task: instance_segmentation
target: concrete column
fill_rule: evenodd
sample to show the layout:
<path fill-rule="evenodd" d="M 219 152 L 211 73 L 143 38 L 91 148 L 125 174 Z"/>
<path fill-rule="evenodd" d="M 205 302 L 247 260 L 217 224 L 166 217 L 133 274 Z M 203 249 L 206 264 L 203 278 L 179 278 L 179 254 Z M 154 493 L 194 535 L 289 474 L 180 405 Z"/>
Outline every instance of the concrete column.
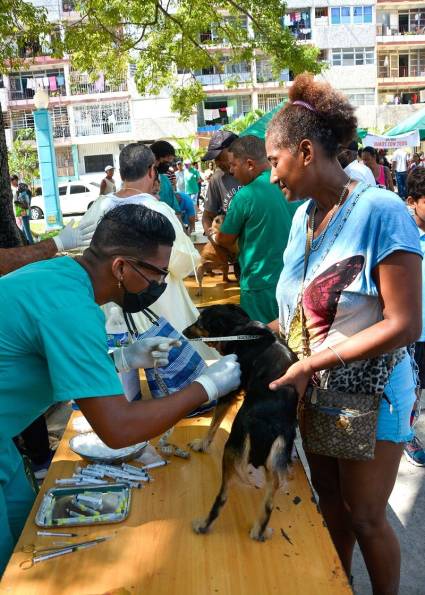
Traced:
<path fill-rule="evenodd" d="M 78 147 L 75 143 L 71 145 L 72 158 L 74 169 L 74 177 L 75 181 L 80 179 L 79 172 L 79 160 Z"/>
<path fill-rule="evenodd" d="M 58 188 L 58 181 L 51 120 L 48 110 L 43 108 L 33 111 L 38 154 L 41 182 L 44 201 L 44 208 L 45 224 L 46 230 L 54 230 L 63 227 L 62 213 L 60 207 Z"/>

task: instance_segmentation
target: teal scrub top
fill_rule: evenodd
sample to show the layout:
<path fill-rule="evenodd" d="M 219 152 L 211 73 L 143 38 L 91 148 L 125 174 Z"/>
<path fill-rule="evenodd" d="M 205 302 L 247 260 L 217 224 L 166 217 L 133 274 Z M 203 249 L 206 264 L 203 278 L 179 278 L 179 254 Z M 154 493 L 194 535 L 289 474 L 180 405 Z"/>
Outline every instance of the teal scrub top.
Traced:
<path fill-rule="evenodd" d="M 180 208 L 171 183 L 168 177 L 164 174 L 159 174 L 160 184 L 160 191 L 159 193 L 160 201 L 164 202 L 170 206 L 175 212 L 180 212 Z"/>
<path fill-rule="evenodd" d="M 0 278 L 0 438 L 5 439 L 14 437 L 27 427 L 54 403 L 75 399 L 123 394 L 122 386 L 108 353 L 104 314 L 94 300 L 94 294 L 90 277 L 83 267 L 70 257 L 61 257 L 31 264 Z"/>

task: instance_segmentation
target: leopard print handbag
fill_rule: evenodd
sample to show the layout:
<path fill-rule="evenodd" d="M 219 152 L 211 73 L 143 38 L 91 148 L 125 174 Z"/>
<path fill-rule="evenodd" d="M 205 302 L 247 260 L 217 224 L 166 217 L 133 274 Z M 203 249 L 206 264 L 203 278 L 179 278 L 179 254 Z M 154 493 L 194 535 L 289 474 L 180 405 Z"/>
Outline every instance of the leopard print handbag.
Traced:
<path fill-rule="evenodd" d="M 325 371 L 321 374 L 320 386 L 310 386 L 302 400 L 299 409 L 300 427 L 306 452 L 345 459 L 364 460 L 373 459 L 376 441 L 376 430 L 379 406 L 382 398 L 387 398 L 384 394 L 384 388 L 393 369 L 407 354 L 406 348 L 401 348 L 389 354 L 368 360 L 355 362 L 344 367 Z"/>

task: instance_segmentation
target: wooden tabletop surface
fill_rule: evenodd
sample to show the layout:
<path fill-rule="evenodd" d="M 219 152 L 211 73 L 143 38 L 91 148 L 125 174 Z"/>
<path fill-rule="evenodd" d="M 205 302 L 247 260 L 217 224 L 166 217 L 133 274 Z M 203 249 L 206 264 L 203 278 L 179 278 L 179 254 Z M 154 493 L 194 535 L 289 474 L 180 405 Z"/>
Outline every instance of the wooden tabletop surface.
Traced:
<path fill-rule="evenodd" d="M 206 515 L 217 493 L 221 475 L 221 456 L 236 409 L 236 405 L 224 420 L 208 454 L 193 453 L 189 461 L 173 458 L 171 464 L 151 471 L 154 481 L 140 490 L 132 490 L 132 503 L 129 517 L 124 523 L 72 529 L 79 535 L 75 542 L 111 534 L 113 539 L 92 548 L 40 563 L 29 570 L 22 570 L 18 564 L 29 557 L 21 548 L 27 544 L 47 547 L 55 538 L 37 537 L 34 517 L 45 491 L 55 485 L 55 479 L 70 476 L 81 459 L 68 448 L 69 439 L 75 434 L 70 421 L 14 553 L 0 583 L 0 593 L 15 595 L 180 595 L 329 595 L 343 595 L 352 593 L 337 555 L 316 505 L 302 465 L 295 460 L 293 477 L 277 495 L 270 525 L 273 529 L 273 538 L 262 544 L 249 539 L 249 530 L 258 512 L 262 498 L 262 490 L 237 484 L 230 489 L 228 501 L 209 535 L 202 536 L 194 534 L 191 528 L 191 521 Z M 188 278 L 185 283 L 197 306 L 221 303 L 239 303 L 239 287 L 234 283 L 225 283 L 217 276 L 205 278 L 203 296 L 196 296 L 196 280 Z M 175 429 L 171 440 L 183 448 L 190 440 L 202 436 L 210 422 L 208 417 L 182 420 Z"/>
<path fill-rule="evenodd" d="M 206 514 L 217 492 L 220 480 L 221 457 L 235 408 L 224 421 L 208 454 L 192 453 L 189 461 L 173 458 L 171 464 L 151 471 L 155 481 L 140 490 L 132 490 L 132 503 L 129 518 L 121 524 L 74 528 L 82 540 L 107 535 L 114 536 L 111 540 L 90 549 L 40 563 L 28 570 L 21 570 L 18 564 L 29 556 L 21 551 L 23 546 L 33 543 L 45 548 L 54 538 L 37 537 L 34 516 L 44 492 L 53 485 L 56 478 L 69 477 L 81 459 L 69 450 L 68 441 L 74 434 L 70 421 L 45 481 L 0 585 L 0 592 L 16 595 L 134 595 L 165 595 L 171 593 L 178 595 L 269 595 L 273 594 L 304 595 L 350 594 L 351 591 L 321 516 L 317 509 L 303 468 L 299 461 L 295 461 L 293 478 L 277 495 L 270 525 L 274 530 L 272 539 L 262 543 L 252 541 L 248 534 L 261 502 L 262 490 L 235 484 L 230 491 L 229 499 L 210 534 L 203 536 L 192 533 L 191 521 Z M 173 441 L 183 447 L 192 439 L 202 436 L 210 420 L 203 417 L 181 421 L 174 430 Z"/>

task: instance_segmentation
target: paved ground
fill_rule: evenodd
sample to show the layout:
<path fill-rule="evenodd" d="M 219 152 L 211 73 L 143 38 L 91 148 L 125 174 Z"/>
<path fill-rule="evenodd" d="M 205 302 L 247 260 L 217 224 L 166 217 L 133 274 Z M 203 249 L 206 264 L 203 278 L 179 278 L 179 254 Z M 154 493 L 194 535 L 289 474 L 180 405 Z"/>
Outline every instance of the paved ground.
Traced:
<path fill-rule="evenodd" d="M 425 565 L 424 560 L 425 538 L 425 468 L 416 467 L 411 464 L 403 457 L 401 463 L 396 484 L 390 499 L 388 509 L 388 516 L 392 526 L 396 532 L 400 541 L 402 556 L 402 569 L 400 595 L 425 595 Z M 355 590 L 356 595 L 371 595 L 368 576 L 360 553 L 357 548 L 353 570 Z M 416 426 L 417 435 L 425 442 L 425 410 L 424 408 Z"/>

